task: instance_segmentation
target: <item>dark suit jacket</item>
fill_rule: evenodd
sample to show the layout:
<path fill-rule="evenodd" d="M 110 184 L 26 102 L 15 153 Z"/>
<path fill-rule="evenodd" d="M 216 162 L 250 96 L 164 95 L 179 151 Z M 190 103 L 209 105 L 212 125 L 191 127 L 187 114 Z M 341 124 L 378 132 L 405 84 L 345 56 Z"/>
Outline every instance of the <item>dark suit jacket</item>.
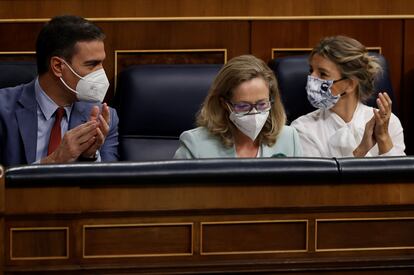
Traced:
<path fill-rule="evenodd" d="M 37 102 L 35 96 L 35 80 L 29 83 L 10 88 L 0 89 L 0 164 L 6 166 L 24 164 L 29 164 L 35 162 L 37 141 Z M 101 161 L 114 161 L 118 160 L 118 117 L 115 110 L 110 108 L 111 119 L 110 122 L 110 130 L 103 145 L 100 150 Z M 69 123 L 68 129 L 71 129 L 81 124 L 86 122 L 89 118 L 91 107 L 97 104 L 82 102 L 76 102 L 73 106 Z"/>

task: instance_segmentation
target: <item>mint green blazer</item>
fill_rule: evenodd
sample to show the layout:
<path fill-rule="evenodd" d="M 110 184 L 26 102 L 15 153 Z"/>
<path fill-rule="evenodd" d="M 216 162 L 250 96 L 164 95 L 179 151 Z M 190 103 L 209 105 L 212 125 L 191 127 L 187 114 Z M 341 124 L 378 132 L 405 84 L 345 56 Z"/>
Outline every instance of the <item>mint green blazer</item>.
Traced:
<path fill-rule="evenodd" d="M 210 133 L 205 127 L 199 127 L 183 132 L 180 136 L 180 146 L 173 157 L 176 159 L 186 159 L 209 158 L 235 158 L 236 154 L 234 146 L 229 148 L 224 146 L 218 138 Z M 289 126 L 284 126 L 276 142 L 273 146 L 269 146 L 262 144 L 260 147 L 260 157 L 285 156 L 293 157 L 296 156 L 302 156 L 302 149 L 300 145 L 298 134 L 294 128 Z"/>

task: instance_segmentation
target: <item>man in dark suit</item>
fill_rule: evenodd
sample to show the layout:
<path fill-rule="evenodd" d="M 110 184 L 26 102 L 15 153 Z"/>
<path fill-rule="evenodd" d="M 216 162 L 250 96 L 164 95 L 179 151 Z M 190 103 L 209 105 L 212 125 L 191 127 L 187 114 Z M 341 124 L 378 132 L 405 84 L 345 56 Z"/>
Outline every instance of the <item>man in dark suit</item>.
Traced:
<path fill-rule="evenodd" d="M 118 159 L 118 118 L 115 110 L 101 103 L 109 86 L 109 82 L 103 69 L 102 64 L 105 58 L 104 45 L 103 41 L 105 36 L 101 29 L 85 19 L 75 16 L 58 16 L 49 21 L 39 33 L 36 44 L 36 52 L 38 72 L 38 77 L 30 83 L 0 90 L 0 164 L 7 166 L 20 164 L 41 163 L 66 163 L 83 160 L 90 161 L 114 161 Z"/>

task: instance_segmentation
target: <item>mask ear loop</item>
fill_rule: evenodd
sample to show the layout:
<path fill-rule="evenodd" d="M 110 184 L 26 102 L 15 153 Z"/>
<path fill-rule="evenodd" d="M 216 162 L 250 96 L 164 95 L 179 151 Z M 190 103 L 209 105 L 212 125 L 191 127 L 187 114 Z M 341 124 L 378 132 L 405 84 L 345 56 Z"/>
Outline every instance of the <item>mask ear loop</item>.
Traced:
<path fill-rule="evenodd" d="M 59 78 L 61 82 L 62 82 L 64 86 L 72 92 L 76 94 L 78 94 L 78 92 L 72 88 L 64 81 L 62 77 Z"/>
<path fill-rule="evenodd" d="M 336 80 L 335 80 L 332 82 L 333 84 L 343 80 L 347 79 L 347 77 L 341 77 L 340 79 Z M 341 97 L 347 94 L 345 91 L 340 94 L 338 95 Z"/>
<path fill-rule="evenodd" d="M 63 85 L 72 92 L 76 94 L 78 94 L 78 92 L 72 88 L 64 81 L 62 77 L 59 78 Z M 68 67 L 73 74 L 79 78 L 81 79 L 83 78 L 79 76 L 64 59 L 60 59 L 67 67 L 68 65 Z"/>
<path fill-rule="evenodd" d="M 83 77 L 81 76 L 73 70 L 73 68 L 63 59 L 61 59 L 62 62 L 66 64 L 72 73 L 80 79 L 83 79 Z"/>
<path fill-rule="evenodd" d="M 343 77 L 341 78 L 333 81 L 333 83 L 334 83 L 347 79 L 347 77 Z"/>

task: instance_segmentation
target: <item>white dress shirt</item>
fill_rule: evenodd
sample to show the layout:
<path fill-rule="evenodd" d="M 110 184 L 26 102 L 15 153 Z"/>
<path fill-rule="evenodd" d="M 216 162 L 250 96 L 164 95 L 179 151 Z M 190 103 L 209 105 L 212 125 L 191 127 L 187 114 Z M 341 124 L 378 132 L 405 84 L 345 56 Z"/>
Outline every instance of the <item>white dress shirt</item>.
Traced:
<path fill-rule="evenodd" d="M 319 109 L 306 115 L 300 117 L 290 124 L 297 130 L 302 147 L 304 156 L 313 157 L 354 157 L 353 152 L 360 143 L 364 133 L 365 125 L 374 115 L 372 107 L 359 103 L 354 113 L 352 120 L 347 123 L 335 113 L 329 110 Z M 394 114 L 391 114 L 388 130 L 393 143 L 393 148 L 385 154 L 379 155 L 379 150 L 377 144 L 368 152 L 366 156 L 403 156 L 405 148 L 403 132 L 403 129 L 399 120 Z"/>

